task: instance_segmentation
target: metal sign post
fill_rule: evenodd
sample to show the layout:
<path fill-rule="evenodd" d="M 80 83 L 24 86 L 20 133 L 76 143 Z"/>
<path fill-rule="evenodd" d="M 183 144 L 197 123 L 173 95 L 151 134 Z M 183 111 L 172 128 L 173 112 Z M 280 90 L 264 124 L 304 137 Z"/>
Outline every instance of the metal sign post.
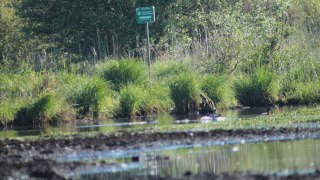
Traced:
<path fill-rule="evenodd" d="M 147 44 L 148 58 L 149 73 L 149 77 L 150 76 L 151 70 L 150 69 L 151 63 L 151 59 L 150 44 L 149 29 L 149 23 L 146 23 L 146 27 L 147 37 Z"/>
<path fill-rule="evenodd" d="M 137 23 L 140 24 L 146 24 L 147 42 L 148 59 L 149 75 L 150 77 L 151 70 L 150 72 L 151 60 L 150 44 L 149 27 L 149 23 L 151 23 L 155 22 L 155 10 L 154 6 L 150 7 L 144 7 L 138 8 L 136 9 L 136 13 Z"/>

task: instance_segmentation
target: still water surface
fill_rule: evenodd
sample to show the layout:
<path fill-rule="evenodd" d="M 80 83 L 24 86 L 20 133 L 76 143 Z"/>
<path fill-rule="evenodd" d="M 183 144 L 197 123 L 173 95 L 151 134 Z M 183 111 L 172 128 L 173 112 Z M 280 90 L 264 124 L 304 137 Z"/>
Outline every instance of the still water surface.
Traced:
<path fill-rule="evenodd" d="M 183 121 L 187 119 L 189 121 L 186 123 L 194 123 L 200 121 L 196 121 L 202 117 L 200 116 L 174 116 L 169 114 L 163 113 L 165 114 L 160 114 L 155 117 L 139 118 L 134 120 L 130 119 L 112 119 L 96 121 L 76 121 L 64 124 L 54 127 L 30 128 L 29 129 L 23 128 L 10 128 L 6 130 L 0 130 L 0 139 L 10 138 L 17 137 L 30 137 L 58 135 L 64 135 L 78 133 L 88 134 L 98 132 L 109 133 L 107 132 L 130 131 L 134 131 L 137 129 L 141 130 L 149 128 L 154 125 L 158 126 L 169 125 L 173 125 L 179 122 Z M 227 120 L 237 120 L 254 118 L 258 117 L 261 113 L 266 111 L 266 108 L 250 108 L 246 109 L 236 110 L 221 111 L 222 116 L 226 117 Z M 304 106 L 300 107 L 296 106 L 294 107 L 284 107 L 280 109 L 273 109 L 272 114 L 277 114 L 285 112 L 289 112 L 301 108 L 305 108 Z M 158 123 L 154 124 L 149 124 L 145 121 L 148 119 L 156 119 Z"/>
<path fill-rule="evenodd" d="M 79 177 L 86 178 L 93 175 L 112 179 L 117 177 L 136 176 L 158 175 L 175 176 L 182 176 L 186 172 L 192 172 L 193 174 L 209 172 L 209 173 L 238 172 L 246 172 L 248 171 L 262 173 L 278 173 L 281 175 L 296 173 L 304 173 L 311 172 L 320 167 L 320 139 L 304 139 L 306 140 L 288 141 L 284 142 L 277 141 L 273 142 L 247 143 L 207 146 L 188 145 L 172 146 L 163 147 L 159 149 L 147 149 L 136 151 L 132 150 L 112 152 L 99 152 L 99 155 L 93 156 L 88 155 L 88 152 L 81 152 L 86 154 L 85 158 L 68 159 L 74 161 L 91 162 L 104 160 L 107 164 L 98 167 L 94 167 L 87 166 L 64 172 L 66 177 Z M 113 164 L 108 166 L 108 162 Z"/>
<path fill-rule="evenodd" d="M 291 141 L 278 141 L 277 137 L 268 142 L 264 142 L 260 140 L 248 142 L 240 140 L 236 141 L 216 142 L 209 143 L 205 142 L 197 142 L 194 144 L 182 144 L 170 145 L 154 148 L 146 148 L 112 151 L 89 151 L 81 150 L 49 155 L 43 158 L 51 159 L 60 163 L 73 162 L 81 162 L 86 164 L 73 169 L 60 169 L 64 176 L 68 178 L 90 178 L 94 176 L 106 179 L 112 179 L 129 176 L 165 175 L 170 176 L 181 176 L 188 171 L 194 174 L 207 172 L 211 173 L 234 172 L 245 172 L 249 171 L 253 172 L 268 173 L 279 172 L 283 174 L 289 174 L 295 172 L 300 173 L 314 171 L 314 169 L 320 168 L 320 140 L 317 136 L 313 139 L 303 139 Z M 11 129 L 4 131 L 0 131 L 0 139 L 15 137 L 35 136 L 60 135 L 71 133 L 83 133 L 88 134 L 98 132 L 116 132 L 120 130 L 131 130 L 147 128 L 151 126 L 174 125 L 176 120 L 191 119 L 198 119 L 201 117 L 176 117 L 166 114 L 161 114 L 156 118 L 159 124 L 146 124 L 146 119 L 128 120 L 119 120 L 91 121 L 85 122 L 81 121 L 64 124 L 58 127 L 49 127 L 41 129 Z M 255 118 L 266 109 L 245 109 L 234 111 L 225 111 L 221 114 L 229 119 Z M 288 112 L 296 108 L 288 107 L 280 110 L 283 112 Z M 276 109 L 273 114 L 280 113 Z"/>

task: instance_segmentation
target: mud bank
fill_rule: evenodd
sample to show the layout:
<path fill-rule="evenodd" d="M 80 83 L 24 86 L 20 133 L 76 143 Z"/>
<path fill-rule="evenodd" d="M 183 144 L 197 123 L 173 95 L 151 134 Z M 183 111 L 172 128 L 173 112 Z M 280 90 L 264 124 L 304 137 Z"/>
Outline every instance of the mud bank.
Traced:
<path fill-rule="evenodd" d="M 34 147 L 36 150 L 47 149 L 53 150 L 56 148 L 70 147 L 85 148 L 92 148 L 96 149 L 103 148 L 124 147 L 160 141 L 160 142 L 181 141 L 195 141 L 200 139 L 221 140 L 227 140 L 231 138 L 236 138 L 247 139 L 259 137 L 264 137 L 268 140 L 268 136 L 276 136 L 280 137 L 292 135 L 299 137 L 305 137 L 320 134 L 320 128 L 318 127 L 313 128 L 311 127 L 306 128 L 299 127 L 295 128 L 290 128 L 248 129 L 224 130 L 198 131 L 164 132 L 158 132 L 154 133 L 150 132 L 140 132 L 142 133 L 134 132 L 122 132 L 111 134 L 99 134 L 95 136 L 89 137 L 78 135 L 55 137 L 44 137 L 40 139 L 32 140 L 33 139 L 17 140 L 0 140 L 0 151 L 1 153 L 9 147 L 18 151 L 28 150 Z"/>
<path fill-rule="evenodd" d="M 188 132 L 171 132 L 153 133 L 147 132 L 143 133 L 133 133 L 125 132 L 113 134 L 100 134 L 92 137 L 88 137 L 77 135 L 52 138 L 53 137 L 47 137 L 39 139 L 11 140 L 0 140 L 0 179 L 44 179 L 66 179 L 73 178 L 72 175 L 67 175 L 63 172 L 71 172 L 80 167 L 96 168 L 103 167 L 109 167 L 113 165 L 108 162 L 102 161 L 88 163 L 79 161 L 71 162 L 63 162 L 49 158 L 59 154 L 70 153 L 75 153 L 81 151 L 93 152 L 106 151 L 114 151 L 124 149 L 129 149 L 156 148 L 162 146 L 176 144 L 193 144 L 199 142 L 210 142 L 235 143 L 269 141 L 285 141 L 308 138 L 320 138 L 320 128 L 317 127 L 313 128 L 282 128 L 260 129 L 219 130 Z M 186 171 L 184 176 L 179 178 L 171 177 L 151 176 L 137 177 L 126 177 L 123 179 L 303 179 L 315 179 L 320 178 L 319 170 L 315 170 L 314 172 L 306 174 L 298 174 L 283 176 L 279 176 L 275 174 L 233 173 L 235 174 L 194 174 Z M 89 179 L 100 179 L 102 176 L 91 175 Z"/>

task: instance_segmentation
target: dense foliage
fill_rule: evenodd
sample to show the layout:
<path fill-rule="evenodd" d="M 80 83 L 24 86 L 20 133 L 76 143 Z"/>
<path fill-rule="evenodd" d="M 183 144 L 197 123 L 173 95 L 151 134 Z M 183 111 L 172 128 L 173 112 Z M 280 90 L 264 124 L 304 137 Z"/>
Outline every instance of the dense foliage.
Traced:
<path fill-rule="evenodd" d="M 94 117 L 131 116 L 158 111 L 187 112 L 190 105 L 198 106 L 201 101 L 200 95 L 211 98 L 220 107 L 229 107 L 239 104 L 253 106 L 277 103 L 320 103 L 320 97 L 320 61 L 319 57 L 320 45 L 320 0 L 266 0 L 262 1 L 246 0 L 136 0 L 119 1 L 82 0 L 0 0 L 0 98 L 1 102 L 0 117 L 1 122 L 12 121 L 20 117 L 19 112 L 33 111 L 31 107 L 36 107 L 37 102 L 59 102 L 70 111 L 55 111 L 57 115 L 71 118 L 76 117 Z M 156 13 L 156 22 L 150 25 L 153 62 L 150 69 L 140 60 L 146 59 L 145 26 L 136 24 L 135 13 L 136 7 L 155 5 Z M 54 119 L 55 115 L 49 115 L 45 119 Z M 44 96 L 53 92 L 58 96 Z M 50 112 L 50 108 L 42 110 Z"/>

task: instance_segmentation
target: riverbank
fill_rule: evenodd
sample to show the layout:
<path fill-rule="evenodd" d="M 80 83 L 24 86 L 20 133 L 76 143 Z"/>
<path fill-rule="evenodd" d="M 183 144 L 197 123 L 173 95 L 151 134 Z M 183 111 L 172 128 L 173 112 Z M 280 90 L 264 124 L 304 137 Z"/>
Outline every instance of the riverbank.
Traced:
<path fill-rule="evenodd" d="M 0 97 L 2 104 L 0 111 L 0 125 L 29 126 L 40 126 L 71 121 L 75 119 L 101 119 L 125 117 L 131 118 L 165 112 L 173 114 L 185 114 L 198 113 L 202 114 L 211 113 L 216 110 L 226 109 L 236 107 L 265 107 L 277 104 L 315 104 L 319 102 L 318 93 L 320 88 L 318 80 L 302 83 L 290 80 L 291 86 L 285 87 L 289 80 L 264 66 L 249 74 L 241 73 L 232 75 L 205 73 L 191 67 L 188 61 L 181 63 L 172 60 L 157 62 L 152 65 L 153 72 L 148 76 L 148 68 L 140 61 L 132 59 L 124 60 L 110 60 L 86 67 L 90 70 L 71 72 L 67 69 L 55 72 L 47 71 L 38 72 L 30 69 L 18 73 L 14 72 L 1 72 L 0 81 Z"/>

